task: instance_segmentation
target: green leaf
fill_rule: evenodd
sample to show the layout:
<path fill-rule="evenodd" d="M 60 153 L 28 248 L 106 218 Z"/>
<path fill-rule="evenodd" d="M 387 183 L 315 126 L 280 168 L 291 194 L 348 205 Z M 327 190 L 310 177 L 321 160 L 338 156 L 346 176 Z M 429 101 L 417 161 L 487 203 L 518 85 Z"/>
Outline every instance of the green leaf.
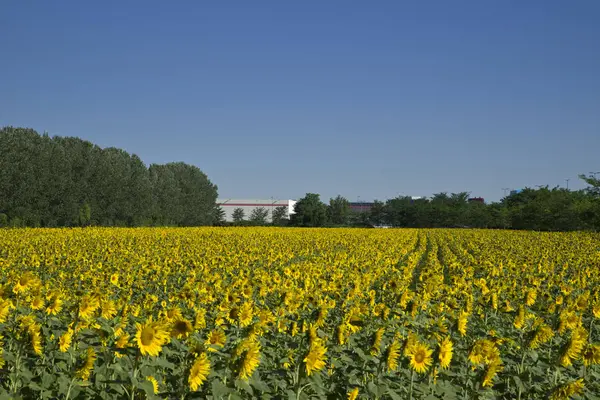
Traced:
<path fill-rule="evenodd" d="M 24 367 L 22 367 L 22 368 L 20 371 L 20 375 L 26 380 L 30 380 L 33 378 L 33 374 L 28 368 Z"/>
<path fill-rule="evenodd" d="M 404 397 L 401 396 L 397 393 L 390 389 L 388 389 L 387 393 L 390 397 L 393 400 L 404 400 Z"/>
<path fill-rule="evenodd" d="M 523 392 L 525 391 L 525 387 L 522 382 L 518 375 L 512 375 L 512 378 L 517 387 Z"/>
<path fill-rule="evenodd" d="M 367 385 L 367 387 L 368 391 L 376 397 L 380 396 L 379 395 L 379 391 L 377 385 L 373 382 L 369 382 Z"/>
<path fill-rule="evenodd" d="M 249 385 L 247 381 L 239 379 L 236 379 L 235 384 L 236 387 L 242 389 L 248 393 L 248 394 L 253 395 L 253 390 L 251 386 Z"/>
<path fill-rule="evenodd" d="M 159 357 L 158 357 L 154 359 L 154 365 L 156 365 L 172 370 L 175 368 L 175 365 L 172 363 L 163 358 Z"/>
<path fill-rule="evenodd" d="M 249 381 L 250 385 L 252 386 L 259 391 L 263 393 L 269 393 L 271 390 L 269 386 L 264 382 L 257 378 L 251 378 Z"/>
<path fill-rule="evenodd" d="M 152 383 L 147 380 L 142 380 L 137 382 L 136 387 L 142 390 L 149 396 L 153 397 L 154 395 L 154 389 Z"/>
<path fill-rule="evenodd" d="M 229 387 L 225 386 L 222 382 L 218 380 L 214 380 L 212 383 L 212 388 L 213 396 L 218 399 L 219 398 L 223 397 L 231 393 L 232 391 Z"/>
<path fill-rule="evenodd" d="M 54 383 L 56 379 L 55 375 L 44 372 L 42 375 L 41 385 L 42 387 L 47 389 L 48 388 Z"/>

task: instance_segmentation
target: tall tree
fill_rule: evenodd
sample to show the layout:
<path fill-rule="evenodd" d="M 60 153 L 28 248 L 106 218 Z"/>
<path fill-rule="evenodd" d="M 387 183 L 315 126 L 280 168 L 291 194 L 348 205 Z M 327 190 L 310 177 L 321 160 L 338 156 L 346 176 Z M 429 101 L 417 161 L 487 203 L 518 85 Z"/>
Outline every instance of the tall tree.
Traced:
<path fill-rule="evenodd" d="M 328 209 L 330 222 L 335 225 L 344 225 L 348 224 L 349 220 L 350 210 L 350 205 L 348 200 L 339 195 L 335 198 L 330 198 Z"/>
<path fill-rule="evenodd" d="M 278 226 L 283 226 L 287 224 L 288 220 L 287 216 L 288 212 L 287 207 L 285 206 L 278 206 L 273 210 L 272 215 L 272 221 L 273 225 Z"/>
<path fill-rule="evenodd" d="M 215 217 L 217 189 L 197 167 L 181 163 L 175 163 L 147 168 L 140 158 L 117 148 L 102 149 L 89 142 L 76 138 L 50 137 L 46 134 L 40 135 L 30 129 L 7 127 L 0 129 L 0 213 L 5 214 L 13 225 L 40 226 L 76 226 L 84 224 L 140 226 L 149 224 L 200 225 L 211 225 Z"/>
<path fill-rule="evenodd" d="M 327 222 L 327 206 L 321 202 L 319 194 L 307 193 L 305 196 L 297 201 L 294 208 L 294 213 L 291 218 L 291 224 L 295 226 L 316 227 L 324 226 Z"/>
<path fill-rule="evenodd" d="M 257 225 L 265 225 L 267 222 L 269 211 L 264 207 L 257 207 L 252 210 L 251 214 L 249 219 L 252 224 Z"/>
<path fill-rule="evenodd" d="M 370 214 L 369 218 L 371 222 L 375 225 L 380 225 L 385 224 L 386 220 L 386 208 L 384 203 L 380 201 L 375 200 L 370 210 Z"/>
<path fill-rule="evenodd" d="M 245 215 L 243 208 L 235 208 L 233 211 L 232 216 L 233 222 L 238 224 L 244 221 Z"/>

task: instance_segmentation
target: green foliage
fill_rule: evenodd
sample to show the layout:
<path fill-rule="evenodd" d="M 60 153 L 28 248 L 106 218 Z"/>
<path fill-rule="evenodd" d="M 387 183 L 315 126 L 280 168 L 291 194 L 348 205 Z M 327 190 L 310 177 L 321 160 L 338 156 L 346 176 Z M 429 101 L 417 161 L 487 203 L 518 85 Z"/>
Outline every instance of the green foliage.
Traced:
<path fill-rule="evenodd" d="M 260 207 L 253 209 L 251 214 L 250 217 L 250 222 L 254 225 L 264 225 L 267 223 L 268 215 L 269 213 L 267 209 L 263 207 Z"/>
<path fill-rule="evenodd" d="M 225 225 L 226 219 L 225 213 L 224 209 L 220 206 L 215 206 L 214 211 L 214 225 L 217 226 L 221 226 Z"/>
<path fill-rule="evenodd" d="M 243 209 L 241 208 L 235 208 L 233 211 L 232 218 L 234 223 L 238 223 L 238 224 L 244 221 L 245 215 L 245 213 Z"/>
<path fill-rule="evenodd" d="M 350 206 L 348 200 L 339 195 L 335 198 L 331 198 L 329 202 L 328 212 L 329 220 L 332 224 L 337 225 L 344 225 L 348 224 L 350 215 Z"/>
<path fill-rule="evenodd" d="M 283 206 L 278 206 L 273 210 L 272 215 L 272 221 L 273 225 L 278 226 L 282 226 L 286 225 L 288 221 L 287 214 L 287 207 Z"/>
<path fill-rule="evenodd" d="M 321 202 L 319 194 L 307 193 L 304 197 L 297 201 L 294 209 L 295 213 L 291 216 L 291 225 L 295 226 L 312 227 L 316 227 L 325 226 L 327 222 L 327 205 Z"/>
<path fill-rule="evenodd" d="M 10 226 L 42 226 L 46 227 L 99 225 L 112 226 L 178 225 L 182 226 L 211 225 L 214 221 L 217 189 L 197 167 L 181 163 L 172 163 L 147 167 L 139 157 L 116 148 L 101 148 L 87 141 L 70 137 L 50 137 L 46 134 L 40 135 L 32 129 L 5 127 L 0 130 L 0 210 L 6 215 Z"/>
<path fill-rule="evenodd" d="M 600 229 L 600 195 L 596 195 L 596 186 L 580 191 L 571 191 L 561 188 L 550 189 L 546 187 L 535 189 L 528 188 L 504 198 L 501 202 L 488 204 L 476 201 L 469 201 L 467 192 L 447 194 L 443 193 L 436 194 L 430 199 L 413 199 L 409 197 L 399 197 L 389 200 L 384 204 L 376 201 L 370 212 L 370 222 L 375 225 L 385 224 L 400 227 L 419 227 L 423 228 L 456 227 L 518 229 L 547 231 L 565 231 L 595 229 Z M 599 184 L 593 178 L 585 180 L 591 184 Z"/>
<path fill-rule="evenodd" d="M 90 205 L 86 202 L 81 207 L 79 211 L 79 222 L 81 226 L 88 226 L 91 220 L 91 209 Z"/>

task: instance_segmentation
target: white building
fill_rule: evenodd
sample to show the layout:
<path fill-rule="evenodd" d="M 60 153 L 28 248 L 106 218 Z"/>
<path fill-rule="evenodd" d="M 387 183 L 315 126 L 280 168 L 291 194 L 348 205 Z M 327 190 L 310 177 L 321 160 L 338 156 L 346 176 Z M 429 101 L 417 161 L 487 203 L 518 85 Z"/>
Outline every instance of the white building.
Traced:
<path fill-rule="evenodd" d="M 217 199 L 217 204 L 225 211 L 225 220 L 229 222 L 233 221 L 233 213 L 235 209 L 240 208 L 244 211 L 244 219 L 249 220 L 253 211 L 258 208 L 264 208 L 268 213 L 267 221 L 272 222 L 272 214 L 276 207 L 286 207 L 286 217 L 289 218 L 294 212 L 294 206 L 297 202 L 294 200 L 256 199 Z"/>

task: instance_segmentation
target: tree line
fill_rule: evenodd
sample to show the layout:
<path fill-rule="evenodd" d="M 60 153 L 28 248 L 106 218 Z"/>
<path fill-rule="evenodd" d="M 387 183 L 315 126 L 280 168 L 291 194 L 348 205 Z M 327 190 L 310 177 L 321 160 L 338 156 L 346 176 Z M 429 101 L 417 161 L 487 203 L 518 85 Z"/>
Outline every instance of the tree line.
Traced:
<path fill-rule="evenodd" d="M 498 202 L 487 204 L 477 199 L 469 199 L 468 192 L 454 193 L 438 193 L 429 198 L 414 199 L 406 196 L 397 197 L 383 202 L 363 203 L 364 211 L 353 210 L 349 201 L 341 196 L 330 198 L 328 203 L 322 202 L 319 194 L 308 193 L 296 203 L 293 216 L 288 220 L 286 216 L 286 206 L 274 209 L 272 223 L 269 219 L 269 211 L 265 208 L 256 208 L 247 216 L 242 208 L 238 208 L 233 211 L 233 222 L 225 225 L 244 226 L 262 226 L 266 225 L 308 227 L 370 227 L 375 226 L 429 228 L 481 228 L 549 231 L 600 230 L 600 181 L 592 177 L 581 176 L 590 186 L 584 190 L 572 191 L 562 188 L 554 188 L 542 187 L 538 189 L 527 188 L 517 193 L 510 194 Z"/>
<path fill-rule="evenodd" d="M 330 226 L 378 226 L 422 228 L 463 227 L 551 231 L 600 230 L 600 181 L 592 176 L 580 175 L 581 179 L 588 183 L 589 187 L 583 190 L 573 191 L 557 187 L 553 188 L 543 187 L 536 189 L 527 188 L 517 193 L 513 193 L 496 202 L 488 204 L 478 201 L 470 201 L 467 191 L 455 194 L 439 193 L 429 198 L 414 199 L 410 197 L 401 196 L 385 201 L 375 201 L 364 211 L 353 211 L 348 200 L 341 196 L 330 199 L 328 205 L 321 201 L 319 194 L 309 193 L 295 204 L 295 212 L 288 224 L 294 226 L 317 227 Z"/>
<path fill-rule="evenodd" d="M 32 129 L 5 127 L 0 130 L 0 226 L 20 226 L 43 227 L 100 225 L 105 226 L 136 226 L 169 225 L 179 226 L 210 225 L 218 218 L 216 202 L 217 188 L 200 169 L 195 166 L 179 162 L 146 166 L 139 157 L 117 148 L 102 148 L 90 142 L 78 138 L 41 135 Z"/>
<path fill-rule="evenodd" d="M 32 129 L 5 127 L 0 130 L 0 227 L 43 227 L 100 225 L 105 226 L 181 226 L 226 225 L 223 210 L 216 204 L 217 188 L 198 167 L 180 162 L 145 165 L 139 157 L 117 148 L 102 148 L 80 138 L 40 135 Z M 326 205 L 316 193 L 308 193 L 295 204 L 295 212 L 288 221 L 286 207 L 276 207 L 270 219 L 266 208 L 256 208 L 247 217 L 241 208 L 234 210 L 232 225 L 263 225 L 317 227 L 353 226 L 432 227 L 461 227 L 519 229 L 550 231 L 600 230 L 600 181 L 593 176 L 580 175 L 589 188 L 575 191 L 557 187 L 528 188 L 490 204 L 470 200 L 467 193 L 438 193 L 429 198 L 398 197 L 384 201 L 376 201 L 363 211 L 353 211 L 348 200 L 341 196 L 331 198 Z"/>

